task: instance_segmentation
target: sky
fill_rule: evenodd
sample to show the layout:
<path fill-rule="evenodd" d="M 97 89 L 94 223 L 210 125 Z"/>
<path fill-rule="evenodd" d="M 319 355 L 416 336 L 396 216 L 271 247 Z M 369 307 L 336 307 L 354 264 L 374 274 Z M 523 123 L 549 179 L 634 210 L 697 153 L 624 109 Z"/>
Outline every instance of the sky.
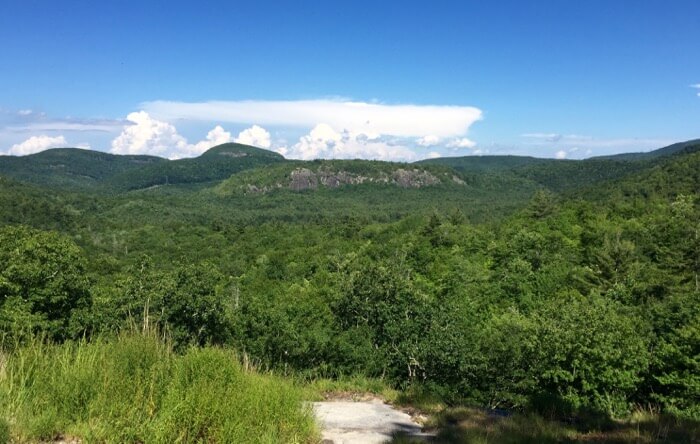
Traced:
<path fill-rule="evenodd" d="M 501 1 L 257 1 L 66 1 L 3 0 L 0 16 L 0 155 L 24 155 L 55 147 L 79 147 L 121 154 L 148 154 L 171 158 L 193 157 L 220 143 L 236 141 L 279 152 L 289 158 L 358 158 L 411 161 L 432 157 L 505 154 L 574 159 L 625 152 L 647 151 L 700 136 L 700 2 L 679 0 Z"/>

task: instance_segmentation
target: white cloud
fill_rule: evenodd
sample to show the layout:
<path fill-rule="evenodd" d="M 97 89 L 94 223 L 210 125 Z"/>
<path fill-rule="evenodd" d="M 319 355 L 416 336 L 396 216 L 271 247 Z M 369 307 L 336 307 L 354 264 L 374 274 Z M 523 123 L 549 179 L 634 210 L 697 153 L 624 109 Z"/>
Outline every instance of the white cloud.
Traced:
<path fill-rule="evenodd" d="M 555 153 L 555 158 L 558 159 L 565 159 L 567 156 L 567 152 L 564 150 L 560 150 Z"/>
<path fill-rule="evenodd" d="M 21 116 L 27 116 L 33 114 L 33 111 L 30 109 L 29 109 L 18 110 L 17 114 Z"/>
<path fill-rule="evenodd" d="M 700 89 L 700 83 L 696 84 L 694 84 L 690 85 L 691 88 Z M 697 93 L 698 97 L 700 97 L 700 92 Z"/>
<path fill-rule="evenodd" d="M 240 132 L 238 136 L 234 141 L 238 143 L 255 146 L 267 149 L 271 147 L 271 142 L 270 133 L 263 128 L 257 125 L 255 125 Z"/>
<path fill-rule="evenodd" d="M 308 134 L 301 137 L 298 142 L 290 148 L 286 147 L 277 148 L 277 151 L 286 157 L 307 160 L 321 158 L 337 158 L 350 159 L 357 158 L 381 160 L 394 160 L 407 161 L 416 160 L 417 154 L 406 146 L 389 142 L 377 137 L 369 137 L 365 134 L 346 131 L 338 132 L 330 125 L 322 123 L 315 126 Z"/>
<path fill-rule="evenodd" d="M 192 103 L 182 102 L 160 101 L 147 102 L 142 105 L 144 110 L 156 118 L 168 121 L 181 119 L 195 121 L 219 121 L 249 124 L 311 128 L 322 122 L 334 128 L 358 134 L 362 133 L 371 138 L 381 135 L 387 135 L 403 137 L 422 137 L 428 134 L 441 138 L 465 136 L 472 124 L 482 118 L 482 112 L 477 108 L 464 106 L 410 105 L 394 105 L 336 100 L 301 100 L 299 101 L 219 101 Z"/>
<path fill-rule="evenodd" d="M 185 138 L 178 134 L 176 128 L 171 124 L 153 119 L 147 112 L 143 111 L 129 113 L 126 120 L 133 124 L 124 128 L 120 135 L 115 138 L 112 142 L 111 152 L 117 154 L 138 154 L 163 155 L 175 153 L 176 156 L 183 151 L 187 151 L 187 142 Z"/>
<path fill-rule="evenodd" d="M 417 142 L 420 145 L 426 147 L 434 146 L 440 143 L 440 139 L 438 136 L 434 135 L 428 135 L 418 139 Z"/>
<path fill-rule="evenodd" d="M 643 150 L 660 148 L 676 142 L 678 140 L 670 139 L 642 138 L 596 138 L 589 136 L 573 134 L 565 135 L 554 133 L 527 133 L 520 136 L 529 139 L 524 143 L 528 145 L 553 146 L 575 146 L 579 148 L 597 148 L 602 149 L 607 148 L 622 149 L 631 150 L 629 149 Z"/>
<path fill-rule="evenodd" d="M 188 145 L 186 152 L 181 154 L 197 155 L 201 154 L 210 148 L 221 144 L 228 143 L 232 141 L 231 133 L 224 130 L 221 126 L 218 125 L 208 132 L 205 140 L 199 142 L 194 145 Z"/>
<path fill-rule="evenodd" d="M 24 125 L 7 127 L 8 131 L 17 132 L 48 131 L 67 131 L 90 132 L 116 132 L 125 123 L 122 121 L 87 121 L 54 120 L 56 121 L 28 123 Z"/>
<path fill-rule="evenodd" d="M 550 142 L 557 142 L 562 139 L 563 135 L 556 133 L 528 133 L 520 135 L 521 137 L 544 140 Z"/>
<path fill-rule="evenodd" d="M 174 126 L 168 123 L 154 119 L 145 111 L 129 113 L 126 120 L 132 124 L 124 127 L 120 135 L 115 138 L 112 142 L 111 152 L 117 154 L 144 154 L 168 157 L 172 159 L 195 156 L 201 154 L 208 149 L 214 146 L 232 141 L 231 134 L 218 125 L 207 133 L 206 139 L 195 144 L 189 144 L 185 138 L 179 134 Z"/>
<path fill-rule="evenodd" d="M 33 136 L 23 142 L 14 145 L 8 150 L 7 154 L 12 155 L 18 155 L 18 156 L 36 153 L 51 148 L 66 147 L 68 144 L 64 136 L 60 136 L 52 137 L 44 135 Z"/>
<path fill-rule="evenodd" d="M 427 157 L 432 159 L 442 157 L 442 155 L 438 152 L 433 151 L 428 153 Z"/>
<path fill-rule="evenodd" d="M 465 138 L 458 138 L 450 141 L 446 146 L 449 148 L 457 149 L 462 148 L 473 148 L 477 145 L 476 144 L 475 142 L 469 139 Z"/>

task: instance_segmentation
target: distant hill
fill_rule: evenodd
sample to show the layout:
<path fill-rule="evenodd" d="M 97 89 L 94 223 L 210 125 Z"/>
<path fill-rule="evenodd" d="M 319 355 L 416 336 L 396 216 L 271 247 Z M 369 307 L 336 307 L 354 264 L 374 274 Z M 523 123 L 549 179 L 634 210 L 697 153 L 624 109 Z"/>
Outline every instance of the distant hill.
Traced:
<path fill-rule="evenodd" d="M 147 166 L 167 162 L 167 160 L 155 156 L 133 155 L 116 155 L 98 151 L 74 148 L 56 148 L 29 155 L 20 157 L 12 156 L 0 156 L 0 176 L 4 176 L 25 182 L 41 185 L 74 188 L 92 187 L 117 174 Z"/>
<path fill-rule="evenodd" d="M 582 160 L 561 160 L 514 156 L 471 156 L 431 159 L 417 162 L 424 165 L 443 165 L 451 167 L 464 174 L 469 173 L 499 174 L 527 180 L 556 192 L 571 191 L 616 179 L 648 169 L 672 156 L 700 151 L 700 139 L 671 145 L 660 149 L 644 153 L 630 153 L 611 156 L 596 157 Z"/>
<path fill-rule="evenodd" d="M 262 194 L 281 189 L 296 191 L 314 190 L 327 188 L 332 189 L 359 185 L 394 186 L 402 188 L 420 188 L 439 185 L 466 185 L 460 175 L 450 168 L 428 165 L 423 166 L 379 161 L 357 160 L 317 160 L 313 161 L 289 161 L 281 165 L 273 165 L 266 168 L 250 170 L 233 176 L 220 184 L 216 189 L 222 194 Z"/>
<path fill-rule="evenodd" d="M 197 184 L 223 180 L 240 171 L 286 161 L 282 155 L 271 151 L 237 143 L 226 143 L 212 148 L 198 157 L 168 161 L 145 166 L 142 168 L 130 170 L 114 176 L 104 186 L 120 191 L 142 189 L 154 186 L 181 184 Z"/>
<path fill-rule="evenodd" d="M 38 185 L 90 191 L 126 191 L 168 184 L 183 184 L 204 183 L 224 179 L 237 172 L 247 169 L 284 161 L 284 157 L 271 151 L 234 143 L 215 146 L 197 158 L 170 160 L 153 156 L 131 155 L 116 155 L 99 151 L 71 148 L 50 149 L 36 154 L 18 157 L 14 156 L 0 156 L 0 176 L 5 176 L 19 181 Z"/>
<path fill-rule="evenodd" d="M 474 172 L 485 173 L 506 171 L 521 167 L 535 165 L 547 165 L 557 162 L 556 160 L 531 157 L 527 156 L 517 156 L 508 155 L 504 156 L 473 156 L 451 157 L 444 157 L 433 159 L 426 159 L 414 163 L 418 164 L 441 165 L 450 167 L 461 172 Z"/>
<path fill-rule="evenodd" d="M 648 163 L 648 168 L 603 184 L 577 190 L 577 194 L 591 200 L 616 202 L 627 201 L 632 201 L 636 199 L 649 200 L 660 199 L 667 200 L 672 199 L 681 194 L 692 196 L 700 196 L 700 151 L 686 151 L 682 149 L 674 152 L 674 156 L 658 157 L 656 162 Z"/>
<path fill-rule="evenodd" d="M 633 160 L 649 160 L 672 155 L 695 152 L 700 151 L 700 139 L 695 139 L 689 141 L 677 143 L 663 148 L 647 152 L 625 153 L 608 156 L 602 156 L 594 158 L 595 159 Z"/>

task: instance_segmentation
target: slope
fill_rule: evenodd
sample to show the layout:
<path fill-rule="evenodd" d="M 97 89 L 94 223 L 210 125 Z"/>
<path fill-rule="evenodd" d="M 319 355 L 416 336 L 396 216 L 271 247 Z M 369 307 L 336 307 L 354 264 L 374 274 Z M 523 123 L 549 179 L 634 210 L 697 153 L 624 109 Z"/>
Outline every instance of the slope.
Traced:
<path fill-rule="evenodd" d="M 137 169 L 147 165 L 154 165 L 168 161 L 159 157 L 139 155 L 116 155 L 98 151 L 74 148 L 56 148 L 25 156 L 0 156 L 0 175 L 24 182 L 53 187 L 72 188 L 90 188 L 114 175 L 133 169 Z"/>
<path fill-rule="evenodd" d="M 277 153 L 267 150 L 235 143 L 227 143 L 212 148 L 198 157 L 175 160 L 148 165 L 142 168 L 130 170 L 114 176 L 104 184 L 107 188 L 118 191 L 125 191 L 149 188 L 154 186 L 179 184 L 184 185 L 200 184 L 225 179 L 238 172 L 266 165 L 285 161 L 284 157 Z"/>

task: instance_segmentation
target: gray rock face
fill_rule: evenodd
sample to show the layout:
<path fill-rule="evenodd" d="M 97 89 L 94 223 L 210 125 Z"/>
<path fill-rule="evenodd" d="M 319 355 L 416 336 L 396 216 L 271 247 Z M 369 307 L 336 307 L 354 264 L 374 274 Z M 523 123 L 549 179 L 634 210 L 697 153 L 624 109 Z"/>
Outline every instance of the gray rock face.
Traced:
<path fill-rule="evenodd" d="M 291 172 L 290 177 L 290 181 L 289 188 L 295 191 L 300 191 L 308 189 L 316 189 L 318 186 L 318 179 L 315 173 L 310 170 L 306 168 L 297 168 Z"/>
<path fill-rule="evenodd" d="M 335 188 L 346 185 L 353 185 L 365 183 L 376 183 L 393 184 L 405 188 L 419 188 L 439 184 L 441 180 L 428 171 L 417 169 L 397 169 L 390 175 L 382 172 L 375 177 L 364 176 L 343 171 L 336 171 L 321 169 L 315 172 L 307 168 L 297 168 L 290 173 L 288 188 L 295 191 L 301 191 L 311 189 L 316 189 L 320 186 Z M 267 192 L 267 187 L 260 188 L 253 185 L 248 185 L 249 192 Z"/>
<path fill-rule="evenodd" d="M 397 169 L 393 174 L 393 182 L 404 188 L 419 188 L 425 186 L 435 185 L 441 182 L 439 179 L 427 171 L 415 169 L 411 170 Z"/>

